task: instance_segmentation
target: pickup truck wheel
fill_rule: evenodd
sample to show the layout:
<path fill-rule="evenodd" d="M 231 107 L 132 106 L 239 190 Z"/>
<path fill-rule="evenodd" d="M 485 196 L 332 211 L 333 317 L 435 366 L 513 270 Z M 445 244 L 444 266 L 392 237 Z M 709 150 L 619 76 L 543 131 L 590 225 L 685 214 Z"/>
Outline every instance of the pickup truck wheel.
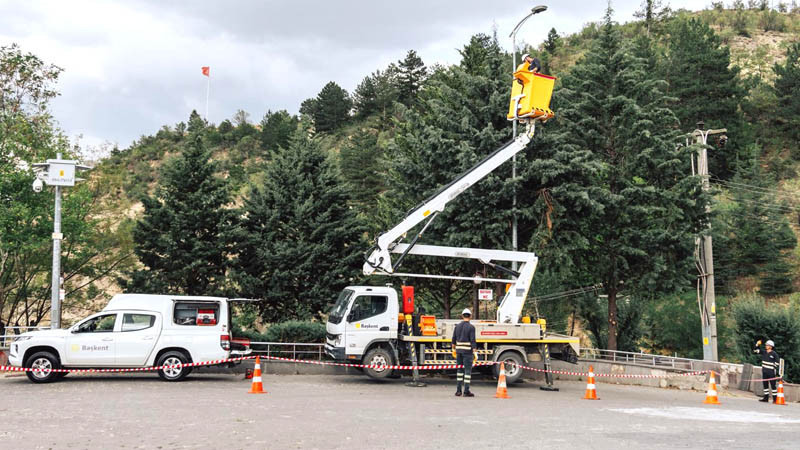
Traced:
<path fill-rule="evenodd" d="M 28 358 L 25 366 L 34 369 L 31 371 L 27 371 L 26 374 L 30 381 L 37 383 L 48 383 L 63 377 L 58 375 L 61 373 L 52 371 L 54 369 L 60 369 L 61 367 L 58 358 L 53 354 L 49 352 L 37 352 Z"/>
<path fill-rule="evenodd" d="M 500 355 L 497 361 L 499 363 L 494 365 L 494 370 L 495 377 L 499 377 L 500 367 L 500 363 L 501 361 L 505 363 L 506 382 L 509 384 L 517 382 L 522 378 L 523 370 L 520 366 L 523 364 L 522 357 L 517 353 L 513 351 L 507 351 Z"/>
<path fill-rule="evenodd" d="M 383 348 L 377 347 L 369 351 L 362 360 L 362 364 L 367 365 L 392 365 L 392 361 L 393 361 L 391 353 Z M 365 368 L 364 371 L 370 378 L 381 379 L 386 378 L 392 375 L 393 371 L 392 369 L 377 368 Z"/>
<path fill-rule="evenodd" d="M 158 370 L 158 373 L 161 378 L 166 381 L 181 381 L 191 372 L 191 368 L 187 367 L 166 367 Z M 188 359 L 185 354 L 175 351 L 164 353 L 157 362 L 157 366 L 174 366 L 180 364 L 184 364 L 188 363 Z"/>

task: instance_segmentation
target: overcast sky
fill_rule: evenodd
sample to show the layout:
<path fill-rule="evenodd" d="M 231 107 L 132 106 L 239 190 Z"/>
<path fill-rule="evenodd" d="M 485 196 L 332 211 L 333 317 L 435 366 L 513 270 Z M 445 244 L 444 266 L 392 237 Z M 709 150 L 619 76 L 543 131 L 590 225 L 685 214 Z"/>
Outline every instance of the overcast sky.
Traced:
<path fill-rule="evenodd" d="M 509 34 L 517 22 L 536 4 L 546 4 L 550 9 L 526 21 L 517 36 L 517 42 L 541 43 L 552 26 L 562 34 L 577 32 L 585 23 L 602 20 L 607 0 L 536 0 L 529 2 L 502 0 L 417 1 L 344 0 L 178 1 L 142 0 L 109 1 L 95 0 L 0 0 L 0 45 L 19 44 L 22 49 L 64 69 L 57 86 L 62 95 L 52 103 L 53 114 L 66 134 L 74 139 L 81 134 L 83 146 L 111 142 L 123 148 L 141 136 L 155 133 L 161 126 L 187 120 L 192 108 L 205 115 L 207 78 L 201 75 L 201 66 L 211 66 L 209 120 L 218 123 L 242 108 L 257 123 L 267 110 L 285 109 L 295 114 L 304 99 L 315 96 L 325 83 L 332 80 L 351 92 L 366 75 L 404 57 L 408 49 L 415 49 L 427 65 L 458 63 L 458 51 L 474 33 L 490 33 L 495 26 L 504 48 L 511 50 Z M 631 21 L 642 0 L 613 0 L 616 22 Z M 705 0 L 668 0 L 672 8 L 702 9 L 709 3 Z"/>

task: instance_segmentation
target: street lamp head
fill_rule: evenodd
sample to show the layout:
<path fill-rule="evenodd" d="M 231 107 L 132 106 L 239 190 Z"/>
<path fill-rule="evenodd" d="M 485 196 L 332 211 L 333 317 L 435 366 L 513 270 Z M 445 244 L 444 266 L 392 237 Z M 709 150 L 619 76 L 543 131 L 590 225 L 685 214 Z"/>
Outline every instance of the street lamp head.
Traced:
<path fill-rule="evenodd" d="M 543 12 L 548 9 L 547 6 L 543 5 L 539 5 L 534 7 L 531 9 L 532 14 L 537 14 Z"/>
<path fill-rule="evenodd" d="M 705 123 L 703 123 L 705 122 L 701 120 L 697 122 L 696 125 L 699 130 L 704 130 Z"/>
<path fill-rule="evenodd" d="M 728 139 L 727 135 L 724 134 L 720 136 L 718 140 L 718 144 L 719 148 L 723 148 L 725 147 L 728 140 Z"/>

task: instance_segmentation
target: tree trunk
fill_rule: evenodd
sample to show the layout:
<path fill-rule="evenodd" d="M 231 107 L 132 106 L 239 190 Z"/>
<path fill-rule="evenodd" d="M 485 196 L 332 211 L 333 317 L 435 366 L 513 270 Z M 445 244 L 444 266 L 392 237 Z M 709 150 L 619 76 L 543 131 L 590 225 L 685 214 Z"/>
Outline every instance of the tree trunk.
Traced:
<path fill-rule="evenodd" d="M 617 350 L 617 327 L 618 323 L 617 318 L 617 305 L 616 300 L 617 292 L 613 289 L 608 292 L 608 331 L 607 348 L 610 350 Z"/>

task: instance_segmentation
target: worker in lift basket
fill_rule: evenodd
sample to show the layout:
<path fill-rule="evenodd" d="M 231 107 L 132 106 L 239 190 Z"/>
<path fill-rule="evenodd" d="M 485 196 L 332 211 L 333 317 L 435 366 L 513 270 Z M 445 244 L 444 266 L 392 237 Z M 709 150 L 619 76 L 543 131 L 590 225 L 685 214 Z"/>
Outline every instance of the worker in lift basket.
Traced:
<path fill-rule="evenodd" d="M 532 56 L 527 53 L 522 56 L 522 60 L 521 64 L 517 67 L 516 71 L 526 70 L 533 73 L 541 73 L 541 64 L 538 58 Z"/>
<path fill-rule="evenodd" d="M 464 387 L 463 394 L 464 397 L 474 397 L 474 395 L 470 390 L 471 372 L 474 361 L 478 359 L 476 351 L 477 347 L 474 326 L 470 323 L 471 315 L 471 311 L 466 307 L 462 313 L 463 321 L 457 324 L 454 329 L 452 341 L 453 357 L 456 358 L 456 364 L 462 366 L 457 373 L 457 387 L 456 396 L 462 396 L 462 382 Z"/>
<path fill-rule="evenodd" d="M 774 342 L 768 339 L 765 344 L 765 348 L 761 348 L 761 339 L 756 344 L 755 353 L 761 354 L 762 362 L 763 396 L 760 402 L 769 402 L 770 394 L 770 389 L 775 403 L 777 401 L 776 378 L 779 377 L 778 373 L 780 369 L 780 357 L 774 350 Z"/>

